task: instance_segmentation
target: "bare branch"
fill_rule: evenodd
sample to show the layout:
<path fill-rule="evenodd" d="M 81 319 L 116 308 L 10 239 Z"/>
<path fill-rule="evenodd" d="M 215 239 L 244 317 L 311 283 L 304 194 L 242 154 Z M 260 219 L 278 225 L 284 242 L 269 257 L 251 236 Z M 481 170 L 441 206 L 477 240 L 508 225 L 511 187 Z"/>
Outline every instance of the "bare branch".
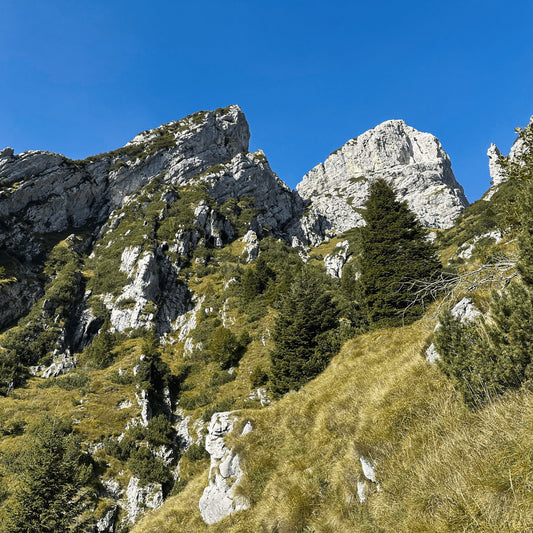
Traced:
<path fill-rule="evenodd" d="M 474 270 L 461 273 L 441 272 L 428 280 L 418 280 L 414 279 L 403 283 L 400 290 L 406 290 L 413 293 L 412 301 L 407 305 L 407 309 L 413 305 L 423 303 L 427 300 L 433 301 L 442 296 L 436 310 L 437 315 L 442 307 L 458 300 L 465 295 L 482 287 L 495 288 L 504 288 L 518 275 L 516 268 L 517 256 L 503 256 L 498 260 L 492 263 L 483 264 Z"/>

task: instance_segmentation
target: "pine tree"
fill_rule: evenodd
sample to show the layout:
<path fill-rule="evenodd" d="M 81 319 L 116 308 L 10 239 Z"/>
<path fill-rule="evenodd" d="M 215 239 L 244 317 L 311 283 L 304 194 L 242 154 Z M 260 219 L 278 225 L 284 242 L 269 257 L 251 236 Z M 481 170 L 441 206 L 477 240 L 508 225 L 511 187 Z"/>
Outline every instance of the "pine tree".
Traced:
<path fill-rule="evenodd" d="M 296 390 L 319 373 L 325 366 L 338 347 L 335 340 L 327 333 L 337 327 L 337 309 L 327 289 L 327 281 L 307 267 L 293 282 L 288 292 L 283 296 L 273 334 L 275 346 L 271 353 L 271 386 L 274 394 L 280 395 L 292 390 Z"/>
<path fill-rule="evenodd" d="M 18 483 L 13 496 L 8 505 L 7 516 L 1 531 L 12 533 L 59 533 L 76 530 L 76 523 L 80 526 L 80 514 L 88 504 L 89 492 L 86 487 L 92 475 L 92 468 L 88 455 L 81 453 L 79 441 L 73 432 L 69 422 L 46 415 L 31 430 L 29 436 L 31 443 L 29 447 L 22 451 L 13 467 L 18 475 Z"/>
<path fill-rule="evenodd" d="M 489 319 L 471 323 L 462 323 L 460 319 L 453 317 L 448 310 L 440 318 L 441 327 L 435 333 L 435 346 L 441 357 L 439 365 L 448 376 L 454 378 L 457 388 L 462 391 L 467 402 L 472 406 L 482 405 L 490 399 L 503 393 L 507 390 L 519 388 L 525 381 L 533 378 L 533 296 L 533 292 L 521 283 L 515 282 L 500 294 L 494 291 L 491 298 Z"/>
<path fill-rule="evenodd" d="M 369 194 L 363 215 L 366 224 L 361 231 L 362 251 L 360 260 L 361 270 L 360 283 L 363 300 L 362 305 L 365 310 L 368 322 L 373 327 L 400 325 L 418 318 L 423 310 L 422 302 L 414 302 L 414 289 L 410 282 L 417 280 L 426 280 L 442 268 L 437 258 L 434 246 L 427 240 L 427 231 L 408 208 L 406 203 L 397 201 L 394 191 L 382 178 L 371 182 Z"/>
<path fill-rule="evenodd" d="M 228 369 L 231 367 L 236 366 L 244 353 L 245 349 L 245 345 L 241 343 L 235 334 L 230 330 L 223 326 L 219 326 L 212 334 L 209 346 L 209 351 L 213 359 L 218 362 L 223 369 Z"/>
<path fill-rule="evenodd" d="M 104 323 L 100 329 L 99 333 L 95 336 L 90 345 L 85 349 L 91 364 L 97 368 L 103 369 L 109 366 L 114 361 L 114 355 L 112 351 L 115 346 L 115 339 L 112 333 L 110 333 L 111 323 L 109 317 L 106 317 Z"/>
<path fill-rule="evenodd" d="M 510 180 L 516 180 L 519 192 L 513 205 L 518 205 L 518 216 L 513 221 L 521 226 L 518 241 L 518 269 L 521 279 L 513 281 L 504 291 L 492 293 L 488 318 L 479 320 L 475 323 L 463 323 L 446 312 L 441 317 L 441 326 L 435 334 L 435 345 L 441 356 L 440 365 L 446 374 L 454 378 L 457 388 L 462 391 L 467 402 L 473 406 L 482 405 L 495 396 L 502 394 L 507 390 L 519 388 L 524 382 L 533 379 L 533 213 L 531 208 L 533 204 L 533 125 L 519 131 L 519 137 L 524 143 L 520 153 L 511 163 L 506 157 L 502 162 L 508 173 Z"/>
<path fill-rule="evenodd" d="M 529 286 L 533 286 L 533 212 L 532 208 L 533 204 L 533 123 L 530 123 L 526 128 L 519 130 L 519 138 L 523 143 L 520 153 L 512 163 L 507 163 L 509 179 L 518 181 L 520 187 L 520 191 L 518 199 L 519 215 L 521 231 L 518 241 L 519 245 L 519 257 L 518 268 L 523 281 Z"/>

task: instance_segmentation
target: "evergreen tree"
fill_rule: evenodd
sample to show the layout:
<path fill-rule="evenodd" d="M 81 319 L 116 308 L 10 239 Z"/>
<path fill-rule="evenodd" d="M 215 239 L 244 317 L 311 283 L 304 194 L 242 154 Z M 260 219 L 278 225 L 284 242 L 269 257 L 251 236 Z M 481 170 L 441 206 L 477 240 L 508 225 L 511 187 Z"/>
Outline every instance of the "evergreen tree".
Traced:
<path fill-rule="evenodd" d="M 246 346 L 245 344 L 241 342 L 233 332 L 224 326 L 219 326 L 213 333 L 209 346 L 209 351 L 214 360 L 218 362 L 223 369 L 228 369 L 233 366 L 236 366 L 244 353 Z"/>
<path fill-rule="evenodd" d="M 81 453 L 79 441 L 72 431 L 71 425 L 66 421 L 45 415 L 31 430 L 29 436 L 31 440 L 30 446 L 21 452 L 13 468 L 17 472 L 18 483 L 7 509 L 7 517 L 1 531 L 12 533 L 59 533 L 76 530 L 81 526 L 80 515 L 88 503 L 89 492 L 86 486 L 92 476 L 92 468 L 88 455 Z"/>
<path fill-rule="evenodd" d="M 158 338 L 153 330 L 149 330 L 145 335 L 141 348 L 142 353 L 142 357 L 137 369 L 135 380 L 138 387 L 146 391 L 154 415 L 158 413 L 163 413 L 170 416 L 165 398 L 165 389 L 172 390 L 176 388 L 176 384 L 168 366 L 161 358 L 160 345 Z"/>
<path fill-rule="evenodd" d="M 520 130 L 520 138 L 525 142 L 520 155 L 511 163 L 507 160 L 503 161 L 511 180 L 516 180 L 520 186 L 516 200 L 519 210 L 520 233 L 518 240 L 519 261 L 517 266 L 522 280 L 513 282 L 508 288 L 500 293 L 493 292 L 491 297 L 489 318 L 475 323 L 463 323 L 446 312 L 441 318 L 441 326 L 435 334 L 435 345 L 441 356 L 440 366 L 446 374 L 452 377 L 470 405 L 481 405 L 492 397 L 503 393 L 509 389 L 518 388 L 525 382 L 533 378 L 533 212 L 530 208 L 533 204 L 533 128 L 530 124 L 525 130 Z"/>
<path fill-rule="evenodd" d="M 112 351 L 115 346 L 115 339 L 113 334 L 109 330 L 111 326 L 109 317 L 106 317 L 104 323 L 100 329 L 99 333 L 95 336 L 90 345 L 86 349 L 87 354 L 91 364 L 97 368 L 103 369 L 109 366 L 114 361 L 114 355 Z"/>
<path fill-rule="evenodd" d="M 518 197 L 519 219 L 521 228 L 521 232 L 518 240 L 519 248 L 519 259 L 518 268 L 523 281 L 528 285 L 533 286 L 533 212 L 532 208 L 533 204 L 533 123 L 531 123 L 525 128 L 519 130 L 519 139 L 524 143 L 519 154 L 512 163 L 504 162 L 509 174 L 509 179 L 518 181 L 520 188 Z"/>
<path fill-rule="evenodd" d="M 440 318 L 441 326 L 435 333 L 435 346 L 441 357 L 439 365 L 448 376 L 454 378 L 457 388 L 462 391 L 467 402 L 470 406 L 482 405 L 488 400 L 510 389 L 519 388 L 525 381 L 533 378 L 533 292 L 521 283 L 513 283 L 507 290 L 500 294 L 493 292 L 490 307 L 490 317 L 487 321 L 481 320 L 476 323 L 462 323 L 460 319 L 453 317 L 448 310 Z"/>
<path fill-rule="evenodd" d="M 414 289 L 410 283 L 416 280 L 426 280 L 441 268 L 434 246 L 427 240 L 427 231 L 408 208 L 406 203 L 397 201 L 394 191 L 382 178 L 371 182 L 369 194 L 363 215 L 366 224 L 361 230 L 362 251 L 360 261 L 361 268 L 360 285 L 363 300 L 362 304 L 369 324 L 374 327 L 400 325 L 418 318 L 423 310 L 422 302 L 414 302 Z"/>
<path fill-rule="evenodd" d="M 271 353 L 271 386 L 274 394 L 280 395 L 292 390 L 296 390 L 323 370 L 330 358 L 339 348 L 336 336 L 329 334 L 337 325 L 337 309 L 328 291 L 327 280 L 307 267 L 292 283 L 287 293 L 282 297 L 278 316 L 276 320 L 273 335 L 275 346 Z"/>

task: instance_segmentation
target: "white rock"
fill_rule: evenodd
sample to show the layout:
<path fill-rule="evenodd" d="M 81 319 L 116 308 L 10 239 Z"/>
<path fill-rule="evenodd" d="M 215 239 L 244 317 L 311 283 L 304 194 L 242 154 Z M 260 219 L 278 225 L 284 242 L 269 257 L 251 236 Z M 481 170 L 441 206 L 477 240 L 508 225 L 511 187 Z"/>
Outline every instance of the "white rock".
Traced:
<path fill-rule="evenodd" d="M 158 509 L 163 503 L 163 495 L 161 483 L 152 483 L 142 486 L 139 485 L 139 479 L 131 476 L 126 492 L 126 501 L 125 508 L 127 516 L 126 518 L 127 522 L 134 524 L 137 520 L 139 516 L 146 509 Z"/>
<path fill-rule="evenodd" d="M 187 416 L 182 420 L 177 423 L 175 427 L 176 431 L 176 441 L 179 448 L 185 451 L 194 443 L 194 439 L 190 434 L 188 426 L 190 422 L 190 416 Z"/>
<path fill-rule="evenodd" d="M 124 400 L 118 403 L 120 404 L 117 405 L 117 409 L 125 409 L 129 408 L 133 405 L 131 401 L 127 400 Z"/>
<path fill-rule="evenodd" d="M 112 479 L 108 479 L 101 481 L 104 487 L 106 492 L 106 496 L 110 497 L 110 498 L 118 500 L 121 496 L 123 494 L 123 490 L 121 489 L 119 484 L 116 480 Z"/>
<path fill-rule="evenodd" d="M 230 411 L 221 413 L 215 413 L 212 417 L 209 425 L 205 443 L 205 447 L 211 457 L 211 463 L 209 477 L 209 485 L 205 488 L 199 503 L 199 507 L 203 520 L 208 524 L 217 523 L 225 517 L 239 510 L 245 510 L 249 508 L 249 501 L 243 497 L 235 494 L 235 490 L 242 478 L 243 474 L 239 464 L 239 457 L 226 447 L 224 440 L 224 436 L 231 432 L 235 420 Z"/>
<path fill-rule="evenodd" d="M 342 269 L 344 265 L 347 261 L 349 245 L 349 242 L 346 240 L 337 244 L 332 252 L 324 257 L 324 263 L 326 270 L 327 274 L 333 277 L 340 278 L 342 274 Z"/>
<path fill-rule="evenodd" d="M 149 422 L 152 417 L 152 411 L 149 400 L 148 395 L 146 390 L 141 390 L 140 394 L 135 393 L 136 398 L 138 403 L 141 408 L 141 423 L 145 428 Z"/>
<path fill-rule="evenodd" d="M 252 432 L 253 428 L 251 422 L 249 421 L 247 421 L 241 433 L 241 436 L 244 436 Z"/>
<path fill-rule="evenodd" d="M 470 298 L 464 297 L 452 308 L 451 312 L 454 317 L 461 319 L 461 321 L 472 321 L 477 317 L 481 315 L 480 311 L 476 309 L 474 304 Z"/>
<path fill-rule="evenodd" d="M 504 182 L 509 178 L 507 171 L 500 163 L 501 153 L 497 147 L 492 143 L 487 151 L 487 155 L 489 159 L 489 171 L 492 183 L 490 188 L 487 193 L 483 196 L 483 200 L 487 201 L 491 199 L 494 194 L 498 189 L 499 185 Z M 515 162 L 524 152 L 526 150 L 526 146 L 524 142 L 521 138 L 517 137 L 510 150 L 508 157 L 508 161 L 511 163 Z M 533 116 L 532 116 L 529 123 L 529 127 L 533 127 Z"/>
<path fill-rule="evenodd" d="M 58 355 L 54 357 L 53 363 L 42 371 L 41 377 L 45 378 L 54 377 L 64 374 L 69 372 L 77 366 L 77 358 L 72 356 L 67 353 L 63 353 Z"/>
<path fill-rule="evenodd" d="M 494 240 L 495 244 L 497 244 L 502 241 L 503 237 L 500 230 L 495 230 L 478 236 L 476 236 L 472 239 L 462 244 L 457 253 L 457 256 L 464 259 L 468 259 L 471 258 L 475 247 L 476 243 L 485 238 L 489 238 Z"/>
<path fill-rule="evenodd" d="M 121 264 L 119 268 L 120 271 L 125 272 L 128 276 L 132 274 L 133 268 L 136 262 L 140 255 L 142 249 L 141 246 L 135 246 L 133 247 L 126 247 L 122 253 L 121 258 Z"/>
<path fill-rule="evenodd" d="M 363 207 L 367 197 L 369 182 L 377 178 L 384 178 L 394 187 L 400 200 L 405 200 L 425 226 L 435 228 L 451 227 L 454 220 L 468 204 L 462 188 L 455 179 L 449 158 L 439 142 L 433 135 L 420 132 L 408 126 L 401 120 L 390 120 L 348 142 L 309 172 L 296 187 L 302 198 L 311 200 L 311 208 L 306 216 L 308 225 L 317 226 L 314 230 L 334 235 L 361 225 L 363 221 L 358 209 Z"/>
<path fill-rule="evenodd" d="M 265 388 L 258 388 L 250 393 L 247 398 L 251 400 L 259 400 L 259 401 L 262 407 L 270 405 L 271 402 L 269 397 L 268 396 L 267 389 Z"/>
<path fill-rule="evenodd" d="M 357 491 L 359 502 L 362 503 L 366 500 L 366 495 L 367 487 L 366 482 L 362 481 L 358 480 L 360 481 L 357 481 Z"/>
<path fill-rule="evenodd" d="M 115 506 L 110 509 L 107 512 L 104 516 L 97 521 L 96 526 L 96 533 L 114 533 L 115 529 L 115 523 L 118 513 L 118 506 Z"/>
<path fill-rule="evenodd" d="M 244 249 L 243 254 L 247 254 L 246 257 L 246 263 L 248 263 L 255 259 L 258 255 L 259 251 L 259 242 L 256 234 L 253 230 L 249 230 L 244 236 L 242 240 L 246 245 Z"/>
<path fill-rule="evenodd" d="M 371 460 L 367 459 L 363 456 L 360 456 L 360 461 L 362 468 L 364 476 L 370 481 L 374 483 L 376 483 L 375 469 L 374 466 L 373 462 Z"/>

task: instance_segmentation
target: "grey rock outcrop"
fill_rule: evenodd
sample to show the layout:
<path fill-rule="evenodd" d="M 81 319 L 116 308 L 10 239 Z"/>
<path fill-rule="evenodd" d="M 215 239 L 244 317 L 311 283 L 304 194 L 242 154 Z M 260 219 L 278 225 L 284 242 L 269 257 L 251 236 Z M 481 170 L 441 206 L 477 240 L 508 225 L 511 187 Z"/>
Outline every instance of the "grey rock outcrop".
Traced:
<path fill-rule="evenodd" d="M 249 230 L 243 237 L 242 240 L 246 245 L 242 254 L 246 254 L 246 264 L 257 258 L 259 251 L 259 242 L 256 234 L 253 230 Z"/>
<path fill-rule="evenodd" d="M 223 109 L 199 113 L 139 134 L 124 148 L 117 151 L 74 162 L 61 155 L 39 151 L 30 151 L 14 156 L 10 150 L 3 150 L 0 160 L 0 227 L 10 228 L 9 232 L 0 231 L 0 247 L 16 251 L 30 260 L 41 252 L 41 243 L 33 235 L 51 233 L 103 222 L 114 208 L 121 205 L 129 195 L 148 183 L 156 176 L 166 173 L 166 180 L 174 184 L 181 185 L 214 165 L 223 163 L 248 150 L 249 130 L 244 114 L 237 105 Z"/>
<path fill-rule="evenodd" d="M 19 272 L 17 278 L 13 278 L 8 281 L 0 282 L 0 330 L 7 326 L 29 311 L 31 307 L 43 294 L 43 287 L 32 268 L 23 266 Z"/>
<path fill-rule="evenodd" d="M 431 228 L 447 228 L 468 204 L 462 188 L 455 179 L 448 156 L 437 139 L 429 133 L 422 133 L 407 125 L 401 120 L 391 120 L 381 124 L 357 138 L 351 140 L 306 174 L 296 188 L 300 196 L 310 202 L 310 207 L 304 218 L 304 225 L 324 230 L 324 235 L 335 235 L 364 223 L 359 211 L 365 204 L 369 183 L 376 178 L 384 178 L 394 187 L 400 200 L 405 200 L 424 225 Z"/>
<path fill-rule="evenodd" d="M 118 514 L 118 506 L 115 506 L 110 509 L 107 512 L 103 517 L 98 520 L 94 529 L 94 533 L 114 533 L 115 529 L 115 524 Z"/>
<path fill-rule="evenodd" d="M 299 231 L 297 222 L 304 209 L 304 203 L 298 195 L 293 191 L 272 171 L 266 158 L 261 150 L 254 153 L 240 153 L 225 164 L 216 166 L 200 178 L 207 186 L 208 193 L 221 205 L 232 197 L 238 200 L 246 198 L 252 199 L 257 213 L 250 225 L 250 229 L 254 231 L 260 238 L 265 230 L 270 231 L 278 236 L 287 238 L 295 232 Z"/>
<path fill-rule="evenodd" d="M 489 239 L 493 240 L 495 244 L 497 244 L 502 241 L 503 237 L 500 230 L 495 230 L 476 236 L 468 241 L 462 244 L 458 249 L 456 253 L 457 257 L 464 259 L 468 259 L 471 258 L 477 243 L 485 239 Z"/>
<path fill-rule="evenodd" d="M 158 250 L 154 252 L 148 251 L 141 253 L 140 247 L 128 247 L 123 251 L 119 269 L 127 274 L 130 281 L 122 290 L 119 296 L 115 299 L 109 296 L 103 300 L 111 312 L 111 323 L 117 331 L 122 332 L 129 328 L 149 328 L 155 326 L 158 333 L 162 334 L 173 330 L 173 324 L 178 317 L 186 313 L 190 306 L 190 295 L 186 286 L 177 280 L 176 271 L 166 255 Z M 154 307 L 154 302 L 158 302 L 158 308 Z"/>
<path fill-rule="evenodd" d="M 337 244 L 332 252 L 324 257 L 324 263 L 326 271 L 329 275 L 333 277 L 340 278 L 342 274 L 342 269 L 346 262 L 348 258 L 349 242 L 346 240 Z"/>
<path fill-rule="evenodd" d="M 377 481 L 374 462 L 370 459 L 368 459 L 361 455 L 359 459 L 361 466 L 363 475 L 363 479 L 360 478 L 357 482 L 357 491 L 359 502 L 362 503 L 366 501 L 368 494 L 372 488 L 379 492 L 381 491 L 380 486 Z"/>
<path fill-rule="evenodd" d="M 222 412 L 213 414 L 210 422 L 205 442 L 205 448 L 211 456 L 211 463 L 209 475 L 209 485 L 205 488 L 199 503 L 200 512 L 204 521 L 208 524 L 213 524 L 220 521 L 225 517 L 239 510 L 245 510 L 249 508 L 249 501 L 245 498 L 236 494 L 236 488 L 242 479 L 243 473 L 239 464 L 239 456 L 226 446 L 223 437 L 232 431 L 235 419 L 231 412 Z"/>
<path fill-rule="evenodd" d="M 148 509 L 156 510 L 163 504 L 163 493 L 161 483 L 151 483 L 141 486 L 138 478 L 132 476 L 126 490 L 126 500 L 123 504 L 126 514 L 125 522 L 126 521 L 133 525 L 138 519 L 140 515 Z"/>
<path fill-rule="evenodd" d="M 499 186 L 509 178 L 506 168 L 501 164 L 503 157 L 500 151 L 495 144 L 491 143 L 487 153 L 489 160 L 489 171 L 491 179 L 491 186 L 487 193 L 483 196 L 483 200 L 487 201 L 491 199 L 494 194 L 498 189 Z M 515 162 L 519 156 L 523 154 L 526 149 L 524 141 L 518 136 L 513 144 L 507 157 L 509 163 Z M 533 127 L 533 116 L 532 116 L 528 125 L 529 128 Z"/>
<path fill-rule="evenodd" d="M 67 373 L 76 368 L 77 364 L 77 358 L 72 356 L 71 356 L 69 352 L 56 355 L 51 365 L 43 370 L 41 376 L 43 378 L 56 377 L 63 374 Z"/>

